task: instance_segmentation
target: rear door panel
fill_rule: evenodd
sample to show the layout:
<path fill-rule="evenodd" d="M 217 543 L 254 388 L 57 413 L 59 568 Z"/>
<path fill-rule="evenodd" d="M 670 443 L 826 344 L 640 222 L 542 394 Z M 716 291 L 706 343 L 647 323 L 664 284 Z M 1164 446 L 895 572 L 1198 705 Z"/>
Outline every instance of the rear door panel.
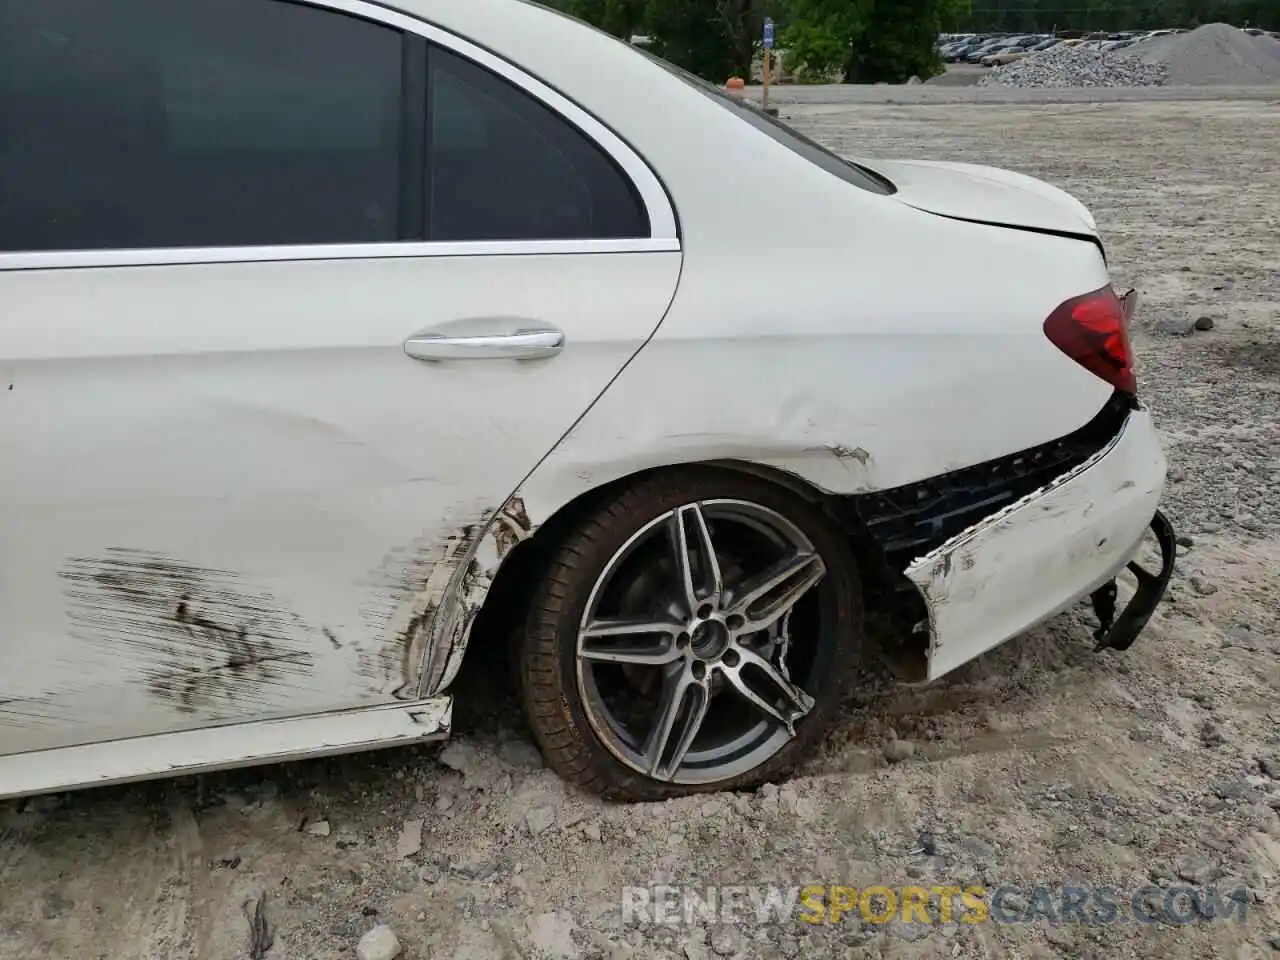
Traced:
<path fill-rule="evenodd" d="M 278 0 L 117 0 L 109 10 L 86 0 L 0 0 L 0 180 L 0 349 L 0 754 L 407 700 L 419 694 L 423 652 L 413 644 L 442 598 L 457 538 L 499 507 L 653 333 L 673 297 L 681 261 L 673 211 L 653 172 L 599 122 L 496 56 L 381 6 L 349 0 L 285 3 Z M 546 327 L 563 335 L 563 350 L 541 359 L 424 361 L 406 355 L 405 341 L 420 334 Z"/>
<path fill-rule="evenodd" d="M 0 649 L 7 663 L 0 684 L 0 753 L 375 703 L 413 692 L 417 665 L 409 655 L 405 610 L 416 608 L 449 538 L 500 505 L 641 345 L 664 314 L 679 274 L 679 253 L 447 257 L 0 272 Z M 534 317 L 565 332 L 565 351 L 549 360 L 424 363 L 405 356 L 401 341 L 416 330 L 462 317 L 503 315 Z"/>

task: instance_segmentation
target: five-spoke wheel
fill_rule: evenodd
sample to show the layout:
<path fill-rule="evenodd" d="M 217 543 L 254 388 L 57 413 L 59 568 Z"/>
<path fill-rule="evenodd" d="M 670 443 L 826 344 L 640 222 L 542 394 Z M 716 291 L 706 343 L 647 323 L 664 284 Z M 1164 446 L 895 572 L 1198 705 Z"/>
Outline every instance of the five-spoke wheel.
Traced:
<path fill-rule="evenodd" d="M 808 502 L 759 478 L 724 471 L 691 468 L 642 481 L 580 524 L 560 550 L 535 601 L 522 649 L 522 689 L 532 725 L 547 757 L 565 775 L 606 794 L 637 799 L 758 782 L 785 774 L 826 725 L 860 648 L 861 625 L 855 569 L 843 534 Z"/>

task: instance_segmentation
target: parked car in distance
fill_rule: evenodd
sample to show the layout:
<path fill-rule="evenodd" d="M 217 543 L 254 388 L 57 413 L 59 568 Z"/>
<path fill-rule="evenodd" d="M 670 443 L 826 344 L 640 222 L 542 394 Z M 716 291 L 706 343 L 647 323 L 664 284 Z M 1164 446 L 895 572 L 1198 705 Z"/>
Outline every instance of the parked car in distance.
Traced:
<path fill-rule="evenodd" d="M 0 548 L 0 797 L 431 741 L 450 733 L 455 679 L 466 657 L 509 663 L 534 739 L 551 767 L 581 788 L 626 801 L 747 787 L 788 776 L 840 718 L 872 655 L 910 682 L 933 681 L 1083 599 L 1093 602 L 1095 649 L 1128 648 L 1163 595 L 1174 563 L 1173 531 L 1158 509 L 1167 469 L 1128 341 L 1135 296 L 1113 289 L 1097 226 L 1087 207 L 1059 188 L 1020 173 L 950 161 L 844 159 L 735 97 L 575 19 L 523 0 L 116 0 L 0 1 Z M 1152 533 L 1160 549 L 1154 565 L 1138 553 Z"/>
<path fill-rule="evenodd" d="M 1040 35 L 1032 35 L 1014 38 L 1007 43 L 999 46 L 982 58 L 981 63 L 985 66 L 998 66 L 1013 62 L 1035 51 L 1044 49 L 1056 42 L 1055 38 L 1047 38 Z"/>
<path fill-rule="evenodd" d="M 981 62 L 982 58 L 987 55 L 995 52 L 1003 47 L 1007 42 L 1007 38 L 1000 37 L 989 40 L 975 47 L 970 49 L 964 54 L 963 59 L 966 62 L 977 64 Z"/>
<path fill-rule="evenodd" d="M 952 63 L 962 61 L 969 52 L 981 44 L 976 41 L 971 40 L 969 41 L 961 41 L 955 44 L 949 45 L 942 53 L 942 57 L 945 62 Z"/>

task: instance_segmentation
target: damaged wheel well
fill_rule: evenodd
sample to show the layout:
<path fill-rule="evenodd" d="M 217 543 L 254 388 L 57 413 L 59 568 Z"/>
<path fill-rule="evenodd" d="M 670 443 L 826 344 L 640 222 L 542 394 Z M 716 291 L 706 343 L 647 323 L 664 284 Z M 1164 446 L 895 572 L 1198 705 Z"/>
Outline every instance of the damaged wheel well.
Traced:
<path fill-rule="evenodd" d="M 1117 436 L 1134 405 L 1133 397 L 1116 392 L 1087 425 L 1051 442 L 896 488 L 855 495 L 832 495 L 791 473 L 744 461 L 705 461 L 639 471 L 590 490 L 563 506 L 529 538 L 518 543 L 504 559 L 471 629 L 472 645 L 515 663 L 507 644 L 517 636 L 533 589 L 551 552 L 574 525 L 622 488 L 659 471 L 692 465 L 755 475 L 817 504 L 847 536 L 859 564 L 870 649 L 876 650 L 901 680 L 916 682 L 928 677 L 929 614 L 925 599 L 905 575 L 906 568 L 962 531 L 1080 465 Z"/>
<path fill-rule="evenodd" d="M 528 606 L 529 590 L 536 584 L 551 552 L 573 525 L 624 487 L 658 471 L 695 465 L 754 475 L 783 487 L 819 506 L 848 537 L 860 567 L 869 644 L 901 679 L 912 682 L 927 678 L 930 639 L 929 612 L 924 599 L 904 573 L 910 564 L 965 530 L 1079 465 L 1108 444 L 1121 431 L 1135 400 L 1117 391 L 1088 423 L 1067 435 L 1038 446 L 896 488 L 849 496 L 829 494 L 793 474 L 745 461 L 705 461 L 637 472 L 590 490 L 563 506 L 529 538 L 520 542 L 505 557 L 472 627 L 472 645 L 507 654 L 506 642 L 515 637 Z"/>
<path fill-rule="evenodd" d="M 674 465 L 633 473 L 583 493 L 560 508 L 527 539 L 520 542 L 505 557 L 472 626 L 468 652 L 497 666 L 499 657 L 512 669 L 515 662 L 511 645 L 519 635 L 533 588 L 538 582 L 555 547 L 578 522 L 627 486 Z M 853 504 L 853 498 L 832 496 L 799 477 L 780 470 L 743 461 L 710 461 L 677 466 L 700 466 L 721 469 L 728 473 L 749 473 L 785 488 L 822 508 L 848 536 L 859 564 L 869 628 L 876 645 L 892 650 L 902 646 L 902 639 L 916 623 L 926 618 L 922 599 L 902 573 L 891 568 Z M 894 640 L 881 639 L 885 632 L 893 634 Z M 922 656 L 928 639 L 920 647 Z"/>

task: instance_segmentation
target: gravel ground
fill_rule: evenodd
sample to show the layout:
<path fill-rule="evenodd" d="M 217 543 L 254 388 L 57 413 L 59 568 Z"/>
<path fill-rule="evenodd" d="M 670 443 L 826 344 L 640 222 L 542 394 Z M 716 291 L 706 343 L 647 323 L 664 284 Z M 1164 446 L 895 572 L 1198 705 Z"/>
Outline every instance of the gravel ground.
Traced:
<path fill-rule="evenodd" d="M 1275 224 L 1280 221 L 1279 110 L 1243 102 L 1125 102 L 1018 106 L 788 106 L 782 113 L 807 132 L 850 153 L 999 163 L 1067 186 L 1096 210 L 1117 279 L 1143 292 L 1140 381 L 1167 435 L 1173 475 L 1166 506 L 1185 541 L 1169 600 L 1128 655 L 1093 655 L 1084 614 L 1068 614 L 986 656 L 931 689 L 892 690 L 875 681 L 848 703 L 848 720 L 801 777 L 780 789 L 629 807 L 609 806 L 568 791 L 537 759 L 495 664 L 471 660 L 458 690 L 458 738 L 446 748 L 390 752 L 0 805 L 0 958 L 334 958 L 355 956 L 357 940 L 382 923 L 395 930 L 406 958 L 847 957 L 851 958 L 1266 957 L 1280 928 L 1280 613 L 1276 578 L 1280 556 L 1280 273 L 1275 268 Z M 671 929 L 621 923 L 622 885 L 659 884 L 1105 884 L 1128 890 L 1150 884 L 1247 884 L 1247 917 L 1213 923 L 1019 924 L 701 924 Z M 1203 316 L 1213 329 L 1185 331 Z"/>
<path fill-rule="evenodd" d="M 1150 64 L 1124 55 L 1124 51 L 1102 51 L 1092 43 L 1072 46 L 1059 45 L 1045 51 L 1029 55 L 1010 64 L 992 69 L 979 83 L 984 86 L 998 85 L 1031 88 L 1082 87 L 1143 87 L 1162 86 L 1166 81 L 1169 72 L 1163 64 Z"/>
<path fill-rule="evenodd" d="M 1229 86 L 1188 86 L 1170 85 L 1154 88 L 1023 88 L 970 84 L 940 85 L 926 83 L 917 85 L 868 85 L 864 84 L 786 85 L 771 87 L 770 103 L 778 107 L 803 106 L 838 111 L 840 107 L 863 104 L 907 105 L 1000 104 L 1055 104 L 1136 103 L 1218 101 L 1265 101 L 1268 106 L 1280 104 L 1280 87 L 1273 85 Z M 747 92 L 758 100 L 760 87 L 749 87 Z"/>
<path fill-rule="evenodd" d="M 943 73 L 927 80 L 926 84 L 934 86 L 965 86 L 975 84 L 987 74 L 988 68 L 966 63 L 947 64 Z"/>

